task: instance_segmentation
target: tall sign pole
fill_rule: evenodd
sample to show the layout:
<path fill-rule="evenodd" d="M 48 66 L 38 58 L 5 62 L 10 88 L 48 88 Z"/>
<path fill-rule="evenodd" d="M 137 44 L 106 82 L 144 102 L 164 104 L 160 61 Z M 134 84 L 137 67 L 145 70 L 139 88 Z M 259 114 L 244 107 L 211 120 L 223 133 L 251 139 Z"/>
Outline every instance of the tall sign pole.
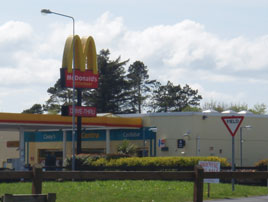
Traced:
<path fill-rule="evenodd" d="M 232 138 L 232 171 L 235 171 L 235 140 L 233 135 Z M 235 185 L 234 187 L 235 182 L 233 178 L 232 180 L 232 191 L 236 190 L 235 189 Z"/>
<path fill-rule="evenodd" d="M 81 137 L 82 129 L 82 118 L 81 116 L 77 116 L 77 154 L 80 154 L 82 151 Z M 82 101 L 82 89 L 78 88 L 80 89 L 77 89 L 77 106 L 80 107 L 81 107 Z"/>
<path fill-rule="evenodd" d="M 232 171 L 235 171 L 235 138 L 234 140 L 235 135 L 241 124 L 244 118 L 243 116 L 224 116 L 226 117 L 221 117 L 222 120 L 232 137 Z M 235 189 L 234 184 L 234 179 L 232 179 L 232 191 L 236 190 Z"/>
<path fill-rule="evenodd" d="M 81 153 L 81 139 L 82 121 L 82 117 L 96 117 L 96 108 L 92 107 L 86 107 L 82 106 L 82 89 L 94 89 L 98 88 L 98 77 L 97 57 L 95 44 L 94 39 L 90 36 L 81 38 L 77 35 L 67 38 L 65 45 L 63 57 L 62 67 L 60 71 L 61 73 L 61 86 L 64 88 L 73 88 L 74 93 L 76 88 L 77 92 L 77 106 L 74 101 L 70 111 L 70 106 L 62 106 L 62 116 L 72 116 L 74 121 L 77 116 L 77 154 Z M 73 144 L 73 150 L 75 150 L 75 144 Z M 73 60 L 73 66 L 71 63 Z M 71 51 L 71 46 L 73 48 Z M 73 56 L 73 58 L 70 57 Z M 75 127 L 75 125 L 72 126 Z"/>
<path fill-rule="evenodd" d="M 74 172 L 75 168 L 75 22 L 74 18 L 72 18 L 73 22 L 73 44 L 72 42 L 73 48 L 73 66 L 72 70 L 73 84 L 73 90 L 72 105 L 72 109 L 73 113 L 72 118 L 72 169 Z"/>

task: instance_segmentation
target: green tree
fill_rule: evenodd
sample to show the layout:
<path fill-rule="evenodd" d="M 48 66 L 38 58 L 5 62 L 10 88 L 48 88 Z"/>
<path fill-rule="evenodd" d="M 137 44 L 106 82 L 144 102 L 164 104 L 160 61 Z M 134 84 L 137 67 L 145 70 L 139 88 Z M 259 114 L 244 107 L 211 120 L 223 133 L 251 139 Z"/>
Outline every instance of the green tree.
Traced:
<path fill-rule="evenodd" d="M 124 154 L 132 156 L 136 154 L 137 150 L 137 146 L 134 144 L 133 144 L 126 140 L 125 140 L 117 146 L 117 152 L 120 154 Z"/>
<path fill-rule="evenodd" d="M 248 105 L 246 104 L 232 104 L 232 102 L 228 108 L 229 109 L 235 111 L 235 112 L 246 111 L 248 110 Z"/>
<path fill-rule="evenodd" d="M 248 110 L 255 114 L 259 114 L 262 115 L 266 114 L 267 106 L 267 104 L 266 106 L 263 102 L 262 104 L 255 104 L 252 109 Z"/>
<path fill-rule="evenodd" d="M 46 102 L 43 109 L 49 113 L 59 113 L 61 110 L 61 106 L 64 105 L 72 105 L 72 101 L 73 93 L 72 89 L 68 88 L 62 88 L 60 84 L 60 79 L 58 79 L 54 86 L 49 88 L 47 91 L 50 96 L 48 100 Z"/>
<path fill-rule="evenodd" d="M 101 50 L 98 58 L 99 80 L 98 84 L 98 88 L 93 90 L 85 91 L 83 96 L 85 105 L 90 106 L 95 106 L 98 113 L 123 113 L 126 108 L 127 108 L 126 104 L 129 99 L 129 85 L 125 78 L 125 69 L 124 67 L 128 61 L 119 61 L 122 59 L 119 57 L 114 60 L 110 60 L 109 56 L 110 54 L 109 50 Z"/>
<path fill-rule="evenodd" d="M 226 105 L 226 104 L 222 102 L 219 102 L 212 100 L 209 102 L 205 102 L 203 105 L 202 109 L 205 110 L 210 110 L 208 109 L 214 110 L 218 112 L 222 112 L 226 110 L 227 108 L 228 110 L 228 105 Z"/>
<path fill-rule="evenodd" d="M 21 113 L 39 114 L 43 114 L 43 108 L 41 104 L 35 104 L 30 108 L 25 110 Z"/>
<path fill-rule="evenodd" d="M 243 110 L 247 111 L 248 110 L 248 106 L 247 104 L 243 104 L 237 103 L 239 104 L 234 103 L 226 104 L 228 103 L 213 101 L 215 100 L 212 100 L 209 102 L 204 103 L 203 107 L 201 108 L 204 110 L 212 109 L 218 111 L 218 112 L 222 112 L 226 110 L 231 110 L 236 112 L 245 111 Z"/>
<path fill-rule="evenodd" d="M 166 85 L 161 85 L 154 93 L 154 98 L 153 96 L 154 102 L 154 108 L 157 109 L 157 112 L 172 112 L 181 111 L 187 107 L 189 106 L 192 107 L 199 106 L 200 103 L 199 103 L 202 98 L 202 96 L 198 94 L 198 90 L 194 90 L 190 88 L 190 86 L 186 84 L 183 88 L 179 85 L 174 85 L 169 80 Z"/>
<path fill-rule="evenodd" d="M 186 112 L 202 112 L 202 109 L 199 107 L 194 106 L 196 107 L 194 107 L 188 106 L 186 107 L 181 111 Z"/>
<path fill-rule="evenodd" d="M 129 82 L 131 95 L 129 104 L 130 106 L 129 113 L 142 113 L 142 110 L 145 106 L 146 101 L 149 97 L 156 80 L 149 80 L 149 78 L 147 66 L 145 66 L 143 62 L 139 61 L 135 61 L 134 63 L 129 66 L 128 71 L 127 77 Z"/>
<path fill-rule="evenodd" d="M 159 108 L 158 103 L 158 99 L 157 99 L 159 94 L 158 94 L 160 86 L 161 88 L 161 83 L 157 81 L 156 82 L 155 81 L 151 87 L 152 89 L 149 97 L 146 101 L 146 108 L 148 113 L 157 112 L 158 108 Z"/>
<path fill-rule="evenodd" d="M 219 112 L 222 112 L 226 110 L 232 110 L 236 112 L 245 111 L 249 111 L 255 114 L 266 114 L 267 107 L 264 103 L 260 104 L 256 104 L 250 109 L 247 104 L 237 104 L 231 103 L 229 104 L 221 102 L 213 101 L 212 99 L 212 101 L 204 103 L 203 107 L 201 108 L 204 110 L 211 109 L 215 110 Z"/>

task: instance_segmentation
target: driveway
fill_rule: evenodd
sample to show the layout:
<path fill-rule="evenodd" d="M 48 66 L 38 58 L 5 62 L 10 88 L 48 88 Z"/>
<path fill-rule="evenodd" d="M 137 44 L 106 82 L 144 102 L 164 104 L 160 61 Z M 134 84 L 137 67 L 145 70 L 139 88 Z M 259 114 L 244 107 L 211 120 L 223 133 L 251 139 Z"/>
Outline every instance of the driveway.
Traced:
<path fill-rule="evenodd" d="M 268 196 L 257 196 L 255 197 L 240 198 L 232 199 L 227 199 L 211 200 L 205 200 L 202 202 L 268 202 Z"/>

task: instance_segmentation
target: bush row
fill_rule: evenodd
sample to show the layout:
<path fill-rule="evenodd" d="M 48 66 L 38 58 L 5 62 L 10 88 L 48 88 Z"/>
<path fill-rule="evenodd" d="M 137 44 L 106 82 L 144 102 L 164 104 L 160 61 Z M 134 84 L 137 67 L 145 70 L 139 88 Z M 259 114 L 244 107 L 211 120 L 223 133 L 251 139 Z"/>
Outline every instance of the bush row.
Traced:
<path fill-rule="evenodd" d="M 165 169 L 166 168 L 171 168 L 189 167 L 193 167 L 198 164 L 198 161 L 216 161 L 220 162 L 222 167 L 230 166 L 226 158 L 222 158 L 213 156 L 207 157 L 129 157 L 125 155 L 91 155 L 81 154 L 76 156 L 76 170 L 95 170 L 112 169 L 129 170 L 133 169 L 142 170 L 153 170 L 161 168 Z M 67 169 L 71 169 L 72 165 L 72 159 L 68 157 L 66 164 Z"/>
<path fill-rule="evenodd" d="M 257 167 L 261 167 L 268 166 L 268 159 L 265 159 L 261 160 L 255 163 L 256 168 Z"/>

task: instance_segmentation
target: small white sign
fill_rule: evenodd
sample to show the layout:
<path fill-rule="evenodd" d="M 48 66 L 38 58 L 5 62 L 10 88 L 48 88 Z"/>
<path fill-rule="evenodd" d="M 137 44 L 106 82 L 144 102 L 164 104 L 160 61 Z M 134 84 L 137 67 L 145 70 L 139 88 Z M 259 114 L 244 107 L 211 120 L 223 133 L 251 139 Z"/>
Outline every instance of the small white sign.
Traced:
<path fill-rule="evenodd" d="M 199 161 L 199 165 L 204 169 L 204 172 L 219 172 L 220 170 L 220 162 L 208 161 Z M 215 178 L 213 179 L 204 179 L 204 183 L 219 183 L 219 179 Z"/>

